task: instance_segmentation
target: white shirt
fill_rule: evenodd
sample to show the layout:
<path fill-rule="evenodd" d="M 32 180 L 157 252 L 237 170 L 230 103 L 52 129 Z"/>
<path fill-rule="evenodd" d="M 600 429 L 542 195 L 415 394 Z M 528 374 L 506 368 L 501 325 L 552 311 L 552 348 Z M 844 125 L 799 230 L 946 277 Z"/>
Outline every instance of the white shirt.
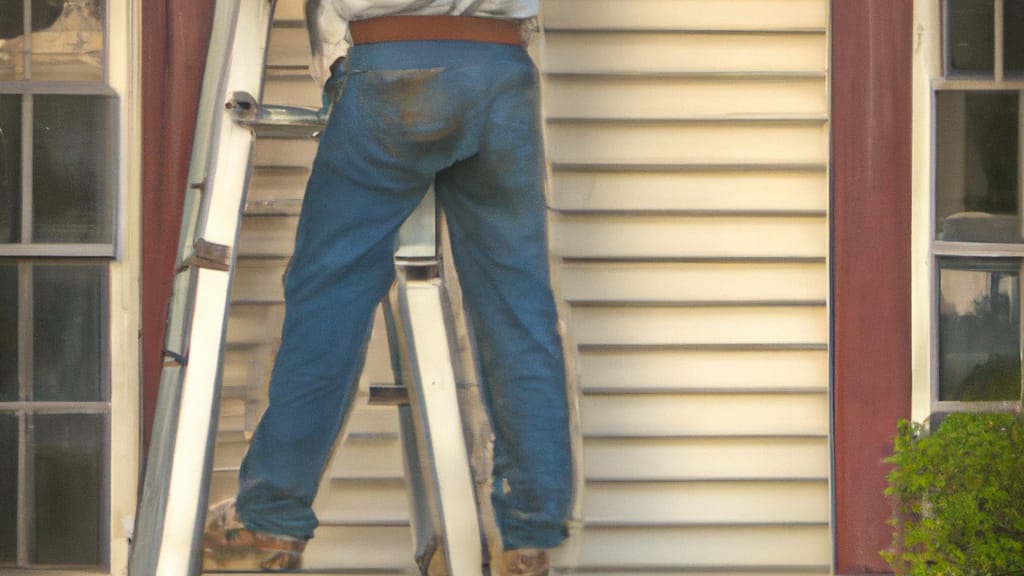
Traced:
<path fill-rule="evenodd" d="M 536 18 L 538 12 L 538 0 L 305 0 L 307 26 L 312 54 L 311 73 L 322 86 L 330 76 L 329 68 L 334 61 L 346 54 L 350 44 L 347 22 L 375 17 L 397 15 L 456 15 L 497 18 L 524 19 Z"/>

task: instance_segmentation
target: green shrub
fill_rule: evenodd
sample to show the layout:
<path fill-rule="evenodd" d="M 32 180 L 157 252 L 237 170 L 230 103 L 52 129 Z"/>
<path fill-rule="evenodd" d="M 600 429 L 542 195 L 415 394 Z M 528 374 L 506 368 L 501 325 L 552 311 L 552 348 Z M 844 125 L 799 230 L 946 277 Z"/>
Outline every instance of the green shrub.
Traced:
<path fill-rule="evenodd" d="M 894 512 L 890 523 L 894 528 L 892 549 L 881 553 L 898 575 L 926 576 L 999 576 L 1024 573 L 1024 427 L 1019 417 L 1011 414 L 951 414 L 929 435 L 920 424 L 901 421 L 894 439 L 894 455 L 886 460 L 895 466 L 888 476 L 889 485 L 885 493 L 894 499 Z"/>

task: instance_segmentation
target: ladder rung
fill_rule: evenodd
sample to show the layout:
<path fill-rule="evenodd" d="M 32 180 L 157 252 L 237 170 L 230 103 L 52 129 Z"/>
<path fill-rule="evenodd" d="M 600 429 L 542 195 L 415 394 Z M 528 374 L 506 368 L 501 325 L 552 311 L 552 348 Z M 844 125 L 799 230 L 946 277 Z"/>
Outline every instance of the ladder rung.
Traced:
<path fill-rule="evenodd" d="M 262 105 L 248 92 L 235 92 L 225 106 L 231 111 L 234 121 L 240 125 L 252 128 L 259 138 L 300 139 L 318 139 L 326 123 L 326 115 L 322 110 L 308 107 L 279 105 Z"/>
<path fill-rule="evenodd" d="M 399 406 L 409 404 L 409 396 L 408 391 L 404 386 L 388 385 L 371 385 L 369 388 L 369 395 L 368 404 L 378 406 L 382 405 Z"/>

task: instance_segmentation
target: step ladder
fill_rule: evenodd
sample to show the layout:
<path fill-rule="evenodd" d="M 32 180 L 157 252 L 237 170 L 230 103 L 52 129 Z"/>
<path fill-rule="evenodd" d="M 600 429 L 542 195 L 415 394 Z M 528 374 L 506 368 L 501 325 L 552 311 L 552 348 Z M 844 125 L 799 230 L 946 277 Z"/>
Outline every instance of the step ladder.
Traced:
<path fill-rule="evenodd" d="M 233 270 L 256 138 L 318 138 L 327 118 L 324 109 L 260 105 L 267 50 L 276 0 L 217 0 L 190 166 L 172 297 L 166 325 L 165 354 L 152 437 L 129 563 L 130 576 L 189 576 L 201 573 L 200 541 L 208 499 Z M 485 515 L 487 491 L 475 485 L 467 443 L 479 440 L 464 435 L 457 371 L 472 363 L 471 350 L 457 342 L 464 317 L 450 305 L 448 289 L 457 289 L 443 260 L 438 239 L 444 223 L 435 210 L 432 193 L 401 228 L 396 256 L 396 281 L 383 305 L 397 386 L 371 387 L 370 403 L 397 405 L 409 495 L 415 559 L 424 575 L 479 576 L 488 573 L 488 550 L 498 540 Z M 579 447 L 574 445 L 578 470 Z M 573 432 L 578 445 L 578 424 Z"/>

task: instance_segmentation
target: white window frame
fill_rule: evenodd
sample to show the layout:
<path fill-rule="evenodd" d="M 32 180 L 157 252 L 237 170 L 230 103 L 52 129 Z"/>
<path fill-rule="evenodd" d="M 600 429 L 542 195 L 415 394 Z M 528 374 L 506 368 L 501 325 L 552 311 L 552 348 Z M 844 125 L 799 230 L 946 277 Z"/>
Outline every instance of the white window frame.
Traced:
<path fill-rule="evenodd" d="M 995 0 L 995 44 L 994 73 L 992 77 L 945 76 L 944 29 L 944 0 L 914 0 L 913 123 L 912 219 L 911 242 L 912 267 L 911 274 L 912 359 L 913 367 L 912 416 L 915 421 L 925 421 L 935 413 L 994 411 L 1009 411 L 1019 408 L 1020 402 L 1013 401 L 991 402 L 940 401 L 938 397 L 939 374 L 938 309 L 938 263 L 940 258 L 948 256 L 1021 258 L 1024 262 L 1024 244 L 1006 244 L 971 242 L 955 242 L 936 240 L 935 219 L 935 160 L 936 136 L 935 95 L 942 90 L 1018 92 L 1021 109 L 1019 124 L 1024 127 L 1024 79 L 1003 77 L 1003 34 L 1002 9 L 1006 0 Z M 1018 170 L 1024 170 L 1024 133 L 1018 149 Z M 1024 175 L 1019 175 L 1018 186 L 1024 186 Z"/>
<path fill-rule="evenodd" d="M 141 84 L 140 29 L 142 0 L 107 0 L 105 46 L 106 86 L 95 89 L 115 96 L 117 121 L 115 153 L 114 229 L 112 245 L 18 245 L 0 250 L 2 257 L 32 258 L 56 255 L 91 258 L 108 258 L 108 302 L 109 392 L 107 454 L 107 532 L 105 539 L 110 548 L 100 555 L 109 559 L 106 572 L 89 569 L 4 568 L 4 574 L 11 576 L 39 576 L 43 574 L 66 576 L 87 576 L 125 574 L 136 505 L 141 448 L 141 349 L 139 336 L 141 323 L 140 287 L 141 269 Z M 88 92 L 72 91 L 75 95 Z"/>

